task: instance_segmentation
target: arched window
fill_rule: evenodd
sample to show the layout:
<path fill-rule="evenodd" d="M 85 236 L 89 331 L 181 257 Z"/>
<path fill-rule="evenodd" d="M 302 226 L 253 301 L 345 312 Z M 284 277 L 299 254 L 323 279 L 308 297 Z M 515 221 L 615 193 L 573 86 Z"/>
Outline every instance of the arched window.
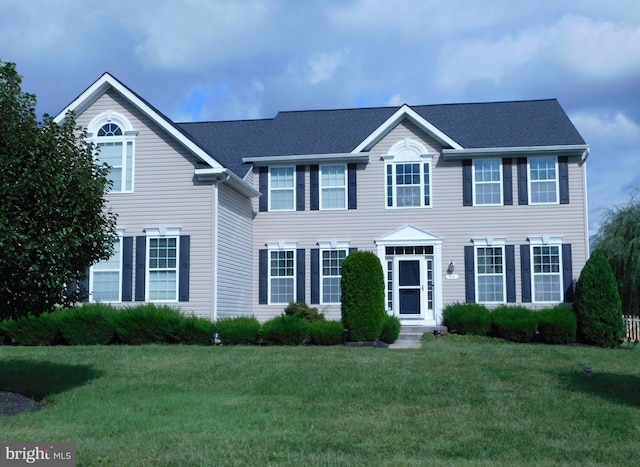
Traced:
<path fill-rule="evenodd" d="M 89 126 L 89 133 L 97 149 L 97 158 L 99 162 L 108 164 L 110 168 L 109 178 L 112 182 L 110 193 L 133 192 L 134 170 L 134 160 L 135 138 L 137 132 L 133 130 L 129 121 L 122 115 L 115 112 L 106 112 L 95 117 Z"/>
<path fill-rule="evenodd" d="M 389 154 L 382 157 L 386 162 L 385 172 L 386 182 L 386 208 L 401 208 L 428 207 L 432 205 L 431 194 L 431 162 L 434 154 L 429 154 L 424 146 L 415 140 L 407 138 L 398 142 L 390 149 Z"/>

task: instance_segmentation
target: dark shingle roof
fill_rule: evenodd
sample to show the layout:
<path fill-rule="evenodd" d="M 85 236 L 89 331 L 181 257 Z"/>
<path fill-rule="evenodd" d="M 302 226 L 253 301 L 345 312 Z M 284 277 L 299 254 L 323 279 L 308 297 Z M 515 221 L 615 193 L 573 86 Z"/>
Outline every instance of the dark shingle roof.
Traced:
<path fill-rule="evenodd" d="M 242 158 L 287 155 L 299 155 L 345 153 L 352 151 L 401 107 L 379 107 L 375 108 L 280 112 L 274 119 L 176 124 L 180 129 L 224 166 L 242 177 L 248 168 L 242 164 Z M 461 104 L 427 105 L 410 107 L 414 111 L 464 148 L 520 147 L 537 146 L 582 145 L 584 141 L 556 99 L 543 100 Z"/>

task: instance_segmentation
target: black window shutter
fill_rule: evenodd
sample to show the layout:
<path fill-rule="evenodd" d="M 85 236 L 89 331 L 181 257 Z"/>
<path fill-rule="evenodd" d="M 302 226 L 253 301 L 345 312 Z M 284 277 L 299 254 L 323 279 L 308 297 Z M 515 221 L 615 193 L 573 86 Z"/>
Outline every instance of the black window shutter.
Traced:
<path fill-rule="evenodd" d="M 475 281 L 474 246 L 465 246 L 464 249 L 465 273 L 465 299 L 467 303 L 475 303 Z"/>
<path fill-rule="evenodd" d="M 502 158 L 503 180 L 503 201 L 504 205 L 513 205 L 513 192 L 512 169 L 512 158 Z"/>
<path fill-rule="evenodd" d="M 521 280 L 522 302 L 527 303 L 532 302 L 532 292 L 531 275 L 530 252 L 530 247 L 527 243 L 527 245 L 520 245 Z"/>
<path fill-rule="evenodd" d="M 259 212 L 264 212 L 268 211 L 269 202 L 268 195 L 268 167 L 258 167 L 259 179 L 259 190 L 261 194 L 259 201 Z"/>
<path fill-rule="evenodd" d="M 515 259 L 515 249 L 514 245 L 505 245 L 506 287 L 506 301 L 512 303 L 516 301 L 516 282 Z"/>
<path fill-rule="evenodd" d="M 463 206 L 473 206 L 473 193 L 472 170 L 472 159 L 463 159 L 462 162 L 463 188 Z"/>
<path fill-rule="evenodd" d="M 310 250 L 311 281 L 311 304 L 319 304 L 320 302 L 320 250 L 316 248 Z"/>
<path fill-rule="evenodd" d="M 517 163 L 518 190 L 518 205 L 528 205 L 528 176 L 527 172 L 528 168 L 527 163 L 527 158 L 518 158 Z"/>
<path fill-rule="evenodd" d="M 259 289 L 258 298 L 259 304 L 268 304 L 268 270 L 269 266 L 268 255 L 268 249 L 260 249 L 259 252 Z"/>
<path fill-rule="evenodd" d="M 568 164 L 568 157 L 564 156 L 558 158 L 559 185 L 559 204 L 569 204 L 569 187 Z"/>
<path fill-rule="evenodd" d="M 348 251 L 348 254 L 350 254 L 358 250 L 357 247 L 350 247 Z"/>
<path fill-rule="evenodd" d="M 296 211 L 305 211 L 305 173 L 306 167 L 303 165 L 297 165 L 296 168 Z"/>
<path fill-rule="evenodd" d="M 190 236 L 186 235 L 182 235 L 179 239 L 180 243 L 179 252 L 179 284 L 178 297 L 179 301 L 184 302 L 189 301 L 189 289 L 190 267 Z"/>
<path fill-rule="evenodd" d="M 122 237 L 122 256 L 123 260 L 122 271 L 122 301 L 132 301 L 133 297 L 132 293 L 133 287 L 132 278 L 133 280 L 133 237 Z"/>
<path fill-rule="evenodd" d="M 349 163 L 348 166 L 348 209 L 357 209 L 357 163 Z"/>
<path fill-rule="evenodd" d="M 319 165 L 310 165 L 310 210 L 319 210 Z"/>
<path fill-rule="evenodd" d="M 135 297 L 135 301 L 145 301 L 145 291 L 146 259 L 146 236 L 138 236 L 136 239 L 136 262 Z"/>
<path fill-rule="evenodd" d="M 305 249 L 297 249 L 296 254 L 296 302 L 302 302 L 306 300 L 305 293 Z"/>
<path fill-rule="evenodd" d="M 84 279 L 80 280 L 78 284 L 78 287 L 80 292 L 84 298 L 83 299 L 85 302 L 89 300 L 89 285 L 90 267 L 86 267 L 85 271 L 85 275 Z"/>
<path fill-rule="evenodd" d="M 572 251 L 571 244 L 563 244 L 562 247 L 563 285 L 564 283 L 564 302 L 573 302 L 574 298 L 573 276 L 572 265 Z"/>

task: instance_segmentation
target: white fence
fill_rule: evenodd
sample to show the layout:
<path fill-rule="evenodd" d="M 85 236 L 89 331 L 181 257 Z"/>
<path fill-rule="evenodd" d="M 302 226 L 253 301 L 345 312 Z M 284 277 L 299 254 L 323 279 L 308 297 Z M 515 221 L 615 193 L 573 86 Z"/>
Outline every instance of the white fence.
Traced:
<path fill-rule="evenodd" d="M 630 341 L 640 341 L 640 317 L 637 316 L 625 315 L 624 318 L 626 326 L 626 331 L 625 340 Z"/>

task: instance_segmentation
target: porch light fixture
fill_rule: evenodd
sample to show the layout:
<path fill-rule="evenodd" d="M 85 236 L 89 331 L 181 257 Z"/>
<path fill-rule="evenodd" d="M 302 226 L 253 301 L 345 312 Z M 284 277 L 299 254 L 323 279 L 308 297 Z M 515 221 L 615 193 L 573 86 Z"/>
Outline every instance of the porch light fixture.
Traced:
<path fill-rule="evenodd" d="M 451 275 L 452 274 L 454 273 L 455 269 L 455 265 L 453 261 L 454 260 L 451 260 L 448 266 L 447 270 L 447 274 Z"/>

